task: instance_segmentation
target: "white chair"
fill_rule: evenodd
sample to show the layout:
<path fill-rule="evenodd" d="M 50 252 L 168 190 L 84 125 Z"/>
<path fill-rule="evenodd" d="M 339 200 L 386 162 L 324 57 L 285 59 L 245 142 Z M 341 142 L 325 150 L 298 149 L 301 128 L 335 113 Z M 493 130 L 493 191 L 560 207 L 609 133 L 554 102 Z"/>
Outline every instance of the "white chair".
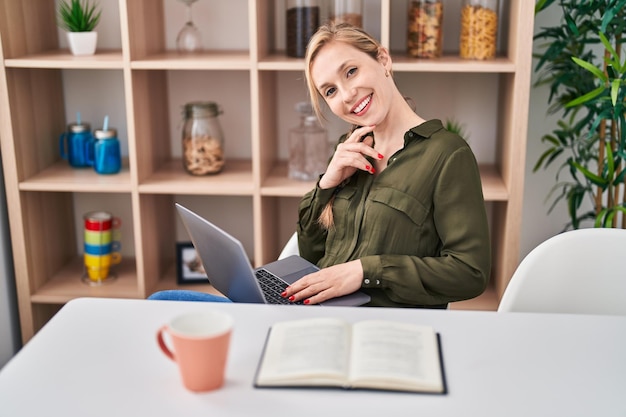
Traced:
<path fill-rule="evenodd" d="M 299 249 L 298 245 L 297 232 L 294 232 L 294 233 L 290 238 L 283 248 L 278 258 L 279 260 L 287 257 L 293 255 L 299 255 Z"/>
<path fill-rule="evenodd" d="M 626 315 L 626 230 L 610 228 L 593 228 L 569 231 L 555 236 L 540 244 L 525 257 L 516 270 L 505 291 L 497 312 L 540 312 L 621 315 Z"/>

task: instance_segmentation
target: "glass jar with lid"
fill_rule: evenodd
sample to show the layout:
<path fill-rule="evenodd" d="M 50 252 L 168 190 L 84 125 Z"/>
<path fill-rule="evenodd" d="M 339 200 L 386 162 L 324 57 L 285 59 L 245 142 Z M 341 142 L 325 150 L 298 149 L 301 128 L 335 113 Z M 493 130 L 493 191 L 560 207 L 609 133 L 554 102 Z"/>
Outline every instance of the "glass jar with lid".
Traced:
<path fill-rule="evenodd" d="M 297 57 L 301 58 L 305 56 L 306 48 L 310 39 L 320 25 L 320 15 L 321 9 L 320 2 L 316 0 L 287 0 L 286 21 L 286 54 L 291 57 Z"/>
<path fill-rule="evenodd" d="M 361 28 L 363 24 L 362 7 L 362 0 L 334 0 L 333 4 L 330 11 L 330 21 L 335 24 L 346 23 Z"/>
<path fill-rule="evenodd" d="M 191 102 L 184 105 L 184 122 L 182 132 L 182 138 L 183 152 L 182 157 L 184 169 L 190 174 L 199 176 L 218 173 L 222 170 L 225 163 L 224 152 L 224 142 L 223 133 L 218 118 L 222 111 L 216 102 Z"/>
<path fill-rule="evenodd" d="M 95 171 L 99 174 L 117 174 L 121 169 L 121 155 L 120 144 L 117 135 L 117 129 L 104 128 L 94 131 L 95 142 L 94 145 L 93 155 L 89 154 L 88 158 Z"/>
<path fill-rule="evenodd" d="M 443 4 L 442 0 L 409 0 L 408 21 L 407 48 L 408 55 L 415 58 L 437 58 L 441 56 L 442 52 L 443 30 Z"/>
<path fill-rule="evenodd" d="M 289 153 L 288 176 L 293 179 L 307 181 L 311 181 L 316 180 L 319 176 L 325 172 L 330 156 L 330 152 L 327 132 L 320 124 L 309 101 L 296 103 L 295 109 L 299 113 L 300 121 L 299 125 L 289 130 Z"/>
<path fill-rule="evenodd" d="M 463 0 L 461 12 L 460 45 L 460 57 L 467 59 L 485 60 L 494 58 L 496 56 L 498 23 L 498 0 Z"/>

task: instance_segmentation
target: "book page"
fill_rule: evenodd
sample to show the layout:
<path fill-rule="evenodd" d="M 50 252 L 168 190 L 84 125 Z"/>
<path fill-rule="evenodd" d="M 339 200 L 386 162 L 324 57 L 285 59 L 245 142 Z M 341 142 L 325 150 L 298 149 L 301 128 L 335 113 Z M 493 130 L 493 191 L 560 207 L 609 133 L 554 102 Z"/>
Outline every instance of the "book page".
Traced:
<path fill-rule="evenodd" d="M 354 325 L 353 332 L 353 347 L 350 373 L 355 386 L 367 388 L 379 388 L 422 391 L 442 392 L 444 388 L 439 353 L 437 336 L 433 329 L 427 326 L 419 326 L 406 323 L 383 321 L 363 321 Z"/>
<path fill-rule="evenodd" d="M 257 380 L 257 385 L 342 385 L 347 373 L 350 338 L 350 332 L 348 323 L 335 319 L 325 319 L 317 319 L 299 320 L 277 323 L 272 326 Z"/>

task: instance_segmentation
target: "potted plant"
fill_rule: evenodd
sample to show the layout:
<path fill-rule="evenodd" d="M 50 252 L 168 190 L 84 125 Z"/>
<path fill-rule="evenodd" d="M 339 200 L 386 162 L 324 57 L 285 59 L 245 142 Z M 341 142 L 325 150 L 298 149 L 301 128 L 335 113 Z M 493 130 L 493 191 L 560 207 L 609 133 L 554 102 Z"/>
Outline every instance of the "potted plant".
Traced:
<path fill-rule="evenodd" d="M 58 16 L 59 19 L 58 23 L 61 28 L 67 31 L 68 40 L 71 52 L 75 55 L 94 55 L 97 42 L 97 34 L 94 30 L 99 21 L 101 13 L 96 4 L 91 4 L 89 0 L 62 0 L 59 5 Z"/>
<path fill-rule="evenodd" d="M 545 41 L 543 53 L 537 55 L 538 61 L 535 69 L 539 75 L 536 85 L 550 85 L 549 113 L 562 115 L 552 132 L 541 137 L 547 147 L 536 163 L 534 171 L 558 163 L 556 183 L 547 197 L 552 200 L 549 212 L 560 202 L 566 202 L 571 221 L 566 228 L 580 228 L 586 220 L 596 227 L 626 227 L 626 57 L 624 33 L 626 29 L 626 0 L 595 0 L 591 1 L 569 0 L 539 0 L 536 4 L 536 13 L 541 12 L 556 3 L 562 9 L 563 18 L 557 26 L 542 28 L 534 37 Z"/>

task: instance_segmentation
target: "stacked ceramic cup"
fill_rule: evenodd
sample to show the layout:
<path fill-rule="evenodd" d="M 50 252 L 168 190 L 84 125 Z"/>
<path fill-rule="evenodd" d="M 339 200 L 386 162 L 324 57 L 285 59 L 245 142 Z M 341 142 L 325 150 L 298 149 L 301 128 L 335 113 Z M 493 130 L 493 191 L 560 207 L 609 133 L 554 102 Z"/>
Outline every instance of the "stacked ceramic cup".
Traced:
<path fill-rule="evenodd" d="M 84 214 L 84 261 L 86 272 L 86 279 L 88 283 L 95 284 L 101 284 L 111 277 L 111 267 L 118 264 L 121 260 L 121 255 L 120 251 L 121 247 L 120 238 L 121 234 L 120 230 L 121 222 L 118 218 L 105 211 L 95 211 Z"/>

